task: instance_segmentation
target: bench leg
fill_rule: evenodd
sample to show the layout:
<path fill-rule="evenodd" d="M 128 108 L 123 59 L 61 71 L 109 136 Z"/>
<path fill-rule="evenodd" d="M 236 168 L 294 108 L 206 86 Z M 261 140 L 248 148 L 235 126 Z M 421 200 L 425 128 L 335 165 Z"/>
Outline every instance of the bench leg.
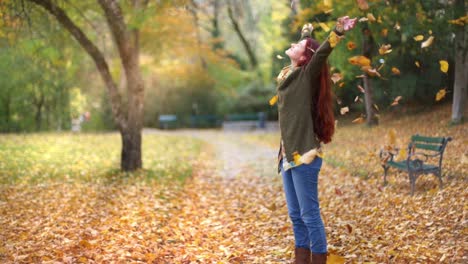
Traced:
<path fill-rule="evenodd" d="M 416 175 L 413 173 L 409 172 L 409 177 L 411 189 L 411 196 L 415 195 L 414 194 L 415 188 Z"/>
<path fill-rule="evenodd" d="M 441 169 L 439 169 L 437 174 L 436 175 L 439 179 L 440 190 L 444 189 L 443 188 L 442 174 Z"/>
<path fill-rule="evenodd" d="M 388 185 L 387 184 L 387 182 L 386 178 L 389 167 L 387 166 L 382 166 L 384 169 L 384 186 Z"/>

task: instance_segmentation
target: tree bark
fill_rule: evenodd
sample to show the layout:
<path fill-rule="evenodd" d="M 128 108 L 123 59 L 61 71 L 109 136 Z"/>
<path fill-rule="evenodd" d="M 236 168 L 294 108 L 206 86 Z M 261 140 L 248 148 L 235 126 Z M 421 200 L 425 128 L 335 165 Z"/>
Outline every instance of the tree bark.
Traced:
<path fill-rule="evenodd" d="M 112 77 L 109 70 L 108 64 L 100 50 L 87 37 L 84 33 L 77 25 L 73 23 L 64 10 L 50 0 L 28 0 L 42 7 L 54 16 L 74 37 L 93 59 L 104 82 L 107 88 L 115 121 L 120 131 L 122 138 L 121 169 L 125 171 L 132 171 L 142 167 L 141 152 L 141 133 L 143 122 L 143 109 L 144 85 L 139 66 L 139 43 L 138 30 L 129 30 L 124 21 L 124 17 L 121 9 L 117 1 L 113 0 L 98 0 L 99 4 L 103 10 L 118 50 L 126 79 L 127 104 L 124 108 L 116 83 Z M 136 0 L 132 2 L 135 8 L 140 8 L 141 4 L 140 0 Z M 143 5 L 148 2 L 144 0 Z"/>
<path fill-rule="evenodd" d="M 454 124 L 458 124 L 462 122 L 464 117 L 464 113 L 466 110 L 466 104 L 468 89 L 468 58 L 467 54 L 468 31 L 468 26 L 460 26 L 454 25 L 459 28 L 457 28 L 455 42 L 455 77 L 453 98 L 452 109 L 452 118 L 451 122 Z M 456 14 L 460 14 L 456 18 L 463 16 L 465 8 L 464 0 L 457 0 L 455 4 Z"/>
<path fill-rule="evenodd" d="M 365 91 L 365 98 L 366 118 L 366 122 L 368 126 L 378 125 L 378 120 L 375 115 L 375 110 L 373 107 L 374 102 L 373 99 L 373 88 L 371 78 L 366 73 L 363 79 L 363 84 Z M 375 43 L 371 31 L 365 26 L 362 31 L 363 35 L 363 55 L 372 60 L 373 52 Z"/>
<path fill-rule="evenodd" d="M 234 16 L 231 4 L 232 3 L 228 2 L 228 15 L 230 19 L 234 29 L 239 37 L 248 56 L 251 65 L 253 69 L 256 69 L 258 65 L 258 61 L 254 52 L 251 46 L 245 37 L 236 18 Z"/>

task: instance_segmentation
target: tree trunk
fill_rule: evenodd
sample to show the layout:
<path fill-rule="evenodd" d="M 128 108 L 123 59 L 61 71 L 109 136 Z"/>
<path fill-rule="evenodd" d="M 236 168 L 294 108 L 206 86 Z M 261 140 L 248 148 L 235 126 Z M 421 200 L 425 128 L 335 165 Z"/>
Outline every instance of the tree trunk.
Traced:
<path fill-rule="evenodd" d="M 466 104 L 468 89 L 468 58 L 467 54 L 468 31 L 468 26 L 460 26 L 454 25 L 458 28 L 456 32 L 455 45 L 455 77 L 453 98 L 452 111 L 452 124 L 458 124 L 462 122 L 464 113 L 466 110 Z M 464 5 L 464 0 L 458 0 L 455 4 L 455 8 L 462 17 L 465 12 L 459 12 L 465 10 Z"/>
<path fill-rule="evenodd" d="M 114 119 L 118 127 L 122 137 L 121 168 L 125 171 L 132 171 L 142 167 L 141 154 L 141 133 L 143 121 L 143 108 L 144 86 L 139 67 L 138 30 L 130 31 L 124 21 L 124 16 L 117 0 L 98 0 L 99 4 L 102 8 L 119 53 L 125 76 L 128 100 L 126 106 L 122 106 L 122 99 L 115 81 L 110 74 L 109 67 L 102 53 L 96 46 L 84 33 L 54 1 L 48 0 L 28 0 L 42 7 L 56 18 L 61 25 L 74 37 L 92 58 L 106 86 L 109 95 Z M 134 8 L 143 8 L 147 1 L 143 1 L 143 4 L 137 0 L 132 1 Z"/>
<path fill-rule="evenodd" d="M 41 95 L 40 99 L 38 100 L 39 101 L 35 100 L 36 112 L 35 117 L 36 131 L 40 131 L 41 130 L 42 116 L 42 108 L 44 101 L 44 97 Z"/>
<path fill-rule="evenodd" d="M 367 73 L 363 79 L 363 83 L 365 91 L 365 98 L 366 118 L 366 122 L 368 126 L 378 125 L 378 120 L 375 115 L 375 110 L 373 107 L 374 102 L 373 99 L 373 88 L 371 80 Z M 363 55 L 372 60 L 374 48 L 375 43 L 371 31 L 366 25 L 362 30 L 363 36 Z"/>

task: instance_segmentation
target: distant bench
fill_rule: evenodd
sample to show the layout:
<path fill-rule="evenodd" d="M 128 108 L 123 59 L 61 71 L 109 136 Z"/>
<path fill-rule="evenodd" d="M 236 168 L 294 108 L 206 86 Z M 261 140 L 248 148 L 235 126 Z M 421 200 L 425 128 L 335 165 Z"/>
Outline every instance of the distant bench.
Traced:
<path fill-rule="evenodd" d="M 419 175 L 424 174 L 429 174 L 431 173 L 438 177 L 441 190 L 443 186 L 442 177 L 442 166 L 443 154 L 447 144 L 453 138 L 449 137 L 429 137 L 416 134 L 411 137 L 411 141 L 408 146 L 407 156 L 406 160 L 400 161 L 394 161 L 394 156 L 398 154 L 399 149 L 395 149 L 396 153 L 388 150 L 381 150 L 380 155 L 382 161 L 382 166 L 384 169 L 384 184 L 387 184 L 386 178 L 388 169 L 391 167 L 408 172 L 411 188 L 411 195 L 414 194 L 416 180 Z M 429 158 L 438 158 L 438 164 L 428 164 L 427 162 Z M 427 152 L 415 152 L 417 150 L 423 150 Z M 427 153 L 428 150 L 431 153 Z M 424 157 L 424 160 L 420 159 Z"/>

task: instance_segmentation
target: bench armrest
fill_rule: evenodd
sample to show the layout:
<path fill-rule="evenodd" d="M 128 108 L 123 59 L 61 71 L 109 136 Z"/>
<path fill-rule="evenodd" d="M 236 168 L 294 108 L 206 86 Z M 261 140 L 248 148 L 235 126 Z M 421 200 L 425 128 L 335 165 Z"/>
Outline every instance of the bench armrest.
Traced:
<path fill-rule="evenodd" d="M 382 164 L 384 164 L 390 161 L 393 161 L 394 156 L 398 154 L 400 149 L 398 148 L 393 148 L 389 149 L 385 147 L 383 148 L 381 148 L 379 155 L 380 159 Z"/>

